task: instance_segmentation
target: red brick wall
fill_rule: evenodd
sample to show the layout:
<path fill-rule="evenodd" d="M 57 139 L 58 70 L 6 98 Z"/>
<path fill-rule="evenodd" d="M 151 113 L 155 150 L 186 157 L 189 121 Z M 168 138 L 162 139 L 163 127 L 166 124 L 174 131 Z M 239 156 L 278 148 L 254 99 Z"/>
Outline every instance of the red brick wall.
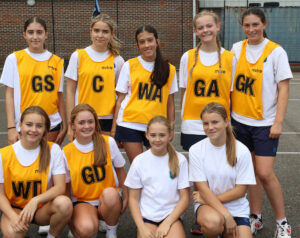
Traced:
<path fill-rule="evenodd" d="M 192 0 L 167 0 L 163 1 L 157 0 L 99 0 L 101 12 L 109 14 L 118 24 L 118 30 L 117 35 L 124 43 L 121 54 L 126 60 L 139 54 L 135 46 L 135 32 L 138 27 L 143 24 L 151 24 L 157 29 L 161 44 L 163 54 L 174 64 L 178 66 L 182 53 L 192 47 Z M 90 44 L 89 31 L 89 24 L 94 6 L 94 0 L 53 0 L 54 17 L 55 27 L 55 53 L 67 60 L 76 48 L 83 48 Z M 2 65 L 7 55 L 12 52 L 26 47 L 26 43 L 22 36 L 23 26 L 24 22 L 29 18 L 36 15 L 44 19 L 47 23 L 49 38 L 46 44 L 48 49 L 53 52 L 52 4 L 50 0 L 36 0 L 36 4 L 33 7 L 27 6 L 26 0 L 12 0 L 8 1 L 0 1 L 0 14 L 1 18 L 0 27 L 0 43 L 1 47 L 0 56 L 0 65 Z"/>

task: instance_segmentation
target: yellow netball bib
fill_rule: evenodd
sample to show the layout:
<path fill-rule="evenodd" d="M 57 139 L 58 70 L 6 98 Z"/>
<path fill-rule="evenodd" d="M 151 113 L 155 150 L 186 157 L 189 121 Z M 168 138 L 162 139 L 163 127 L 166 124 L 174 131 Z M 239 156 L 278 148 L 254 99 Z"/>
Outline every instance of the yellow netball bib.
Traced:
<path fill-rule="evenodd" d="M 3 171 L 4 175 L 4 182 L 5 194 L 11 205 L 16 206 L 14 207 L 24 208 L 27 203 L 34 197 L 47 191 L 47 186 L 48 176 L 49 170 L 49 165 L 46 171 L 41 172 L 43 173 L 39 173 L 39 165 L 40 153 L 34 162 L 34 163 L 28 166 L 23 166 L 18 160 L 15 153 L 12 145 L 0 149 L 0 153 L 2 158 Z M 47 142 L 51 150 L 52 143 Z M 43 204 L 39 204 L 40 208 Z"/>
<path fill-rule="evenodd" d="M 115 100 L 115 84 L 114 61 L 114 56 L 110 55 L 107 59 L 102 62 L 96 62 L 91 59 L 84 48 L 79 50 L 77 50 L 79 59 L 78 72 L 78 103 L 86 103 L 93 107 L 96 111 L 98 116 L 105 116 L 109 115 L 114 112 Z"/>
<path fill-rule="evenodd" d="M 170 88 L 174 77 L 175 71 L 175 67 L 170 64 L 170 72 L 168 80 L 166 84 L 162 88 L 158 88 L 155 84 L 152 84 L 150 80 L 150 76 L 152 72 L 147 71 L 142 65 L 137 58 L 134 58 L 129 60 L 130 73 L 131 95 L 127 105 L 124 110 L 123 117 L 123 121 L 129 122 L 142 123 L 147 124 L 151 118 L 158 115 L 167 116 L 167 104 Z"/>
<path fill-rule="evenodd" d="M 42 107 L 48 115 L 58 112 L 58 95 L 57 95 L 62 73 L 63 65 L 63 60 L 56 55 L 52 55 L 48 60 L 44 61 L 38 61 L 31 57 L 24 49 L 20 51 L 14 52 L 16 56 L 19 75 L 20 80 L 21 100 L 21 113 L 30 106 L 35 105 Z"/>
<path fill-rule="evenodd" d="M 266 59 L 271 52 L 279 45 L 271 41 L 269 41 L 265 47 L 263 52 L 257 62 L 253 64 L 248 62 L 246 58 L 246 52 L 247 40 L 244 40 L 242 46 L 240 57 L 237 66 L 235 75 L 234 88 L 233 92 L 231 96 L 232 108 L 233 111 L 240 115 L 258 120 L 263 120 L 263 104 L 262 100 L 263 74 L 263 64 Z"/>
<path fill-rule="evenodd" d="M 229 105 L 230 100 L 231 80 L 231 70 L 233 55 L 234 54 L 226 50 L 221 54 L 221 73 L 219 73 L 219 62 L 211 66 L 206 66 L 202 64 L 199 55 L 197 56 L 199 57 L 195 66 L 192 73 L 192 76 L 189 75 L 188 77 L 185 101 L 183 115 L 183 120 L 200 120 L 200 115 L 203 109 L 208 103 L 215 102 L 222 104 L 226 108 L 228 117 L 230 114 Z M 195 53 L 196 49 L 188 50 L 188 71 L 189 73 L 195 61 Z"/>
<path fill-rule="evenodd" d="M 114 177 L 113 170 L 109 148 L 108 136 L 102 135 L 105 139 L 107 150 L 107 164 L 104 166 L 98 167 L 94 165 L 94 150 L 90 152 L 86 153 L 82 152 L 75 146 L 73 142 L 69 144 L 63 148 L 70 170 L 70 174 L 71 180 L 72 190 L 74 197 L 76 197 L 78 201 L 87 201 L 98 200 L 102 193 L 104 189 L 108 187 L 112 187 L 116 188 L 116 183 Z"/>

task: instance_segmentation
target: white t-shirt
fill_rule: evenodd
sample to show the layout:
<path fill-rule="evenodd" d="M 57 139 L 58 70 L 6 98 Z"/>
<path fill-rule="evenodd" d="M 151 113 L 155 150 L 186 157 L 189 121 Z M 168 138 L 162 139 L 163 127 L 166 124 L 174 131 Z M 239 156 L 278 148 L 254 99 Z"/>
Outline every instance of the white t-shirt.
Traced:
<path fill-rule="evenodd" d="M 51 157 L 49 166 L 49 171 L 47 185 L 47 189 L 51 188 L 53 185 L 52 175 L 66 174 L 62 152 L 60 148 L 57 144 L 52 144 L 52 146 L 50 152 Z M 39 154 L 40 150 L 40 146 L 39 145 L 36 149 L 30 150 L 25 149 L 22 145 L 21 142 L 22 141 L 18 141 L 12 145 L 17 158 L 21 165 L 26 166 L 33 164 L 36 160 Z M 3 167 L 1 153 L 0 156 L 0 183 L 4 183 Z"/>
<path fill-rule="evenodd" d="M 185 134 L 204 135 L 205 135 L 203 128 L 202 120 L 182 120 L 181 127 L 181 132 Z M 188 51 L 182 55 L 180 63 L 179 76 L 179 87 L 182 88 L 186 89 L 187 87 L 187 82 L 189 73 L 188 66 Z M 206 66 L 210 66 L 215 65 L 218 61 L 218 53 L 216 52 L 206 52 L 202 50 L 199 50 L 199 56 L 201 60 L 201 63 Z M 235 69 L 236 65 L 236 60 L 234 56 L 232 62 L 232 66 L 231 73 L 232 71 L 231 79 L 233 85 Z M 183 98 L 181 113 L 181 118 L 183 117 L 183 113 L 184 109 L 186 94 L 187 91 L 185 91 Z M 221 47 L 221 53 L 222 55 L 225 49 Z"/>
<path fill-rule="evenodd" d="M 262 90 L 263 112 L 263 120 L 258 120 L 240 115 L 232 111 L 232 117 L 237 121 L 244 124 L 252 126 L 268 126 L 272 125 L 275 119 L 276 114 L 277 110 L 277 98 L 278 94 L 277 89 L 277 84 L 281 81 L 293 78 L 293 77 L 288 60 L 288 57 L 284 49 L 280 46 L 274 49 L 269 55 L 263 65 L 263 83 Z M 269 40 L 264 38 L 264 41 L 257 45 L 246 45 L 246 57 L 248 62 L 254 63 L 258 60 L 262 53 L 265 47 Z M 231 50 L 234 53 L 237 60 L 238 61 L 242 47 L 242 41 L 241 41 L 234 44 Z"/>
<path fill-rule="evenodd" d="M 210 141 L 208 137 L 190 147 L 189 153 L 189 180 L 192 182 L 200 182 L 207 181 L 210 189 L 216 196 L 232 189 L 237 185 L 252 185 L 256 184 L 251 155 L 247 147 L 240 142 L 236 140 L 236 150 L 237 162 L 235 167 L 232 167 L 228 164 L 226 154 L 226 145 L 219 147 L 214 146 Z M 228 209 L 232 216 L 239 217 L 248 217 L 250 213 L 249 203 L 245 195 L 244 197 L 224 204 L 223 205 Z"/>
<path fill-rule="evenodd" d="M 19 123 L 20 121 L 21 113 L 20 109 L 21 105 L 21 96 L 20 81 L 18 68 L 16 56 L 13 52 L 12 54 L 8 55 L 5 61 L 2 74 L 0 82 L 6 86 L 14 89 L 14 96 L 15 118 L 15 124 L 18 131 L 20 131 Z M 49 59 L 52 55 L 52 53 L 46 50 L 45 52 L 41 53 L 34 53 L 30 52 L 28 48 L 24 50 L 33 58 L 38 61 L 45 61 Z M 51 123 L 51 129 L 55 128 L 56 126 L 62 122 L 61 116 L 60 116 L 59 112 L 49 115 Z M 61 79 L 59 87 L 58 92 L 63 92 L 64 77 L 64 73 L 62 69 Z"/>
<path fill-rule="evenodd" d="M 72 53 L 65 75 L 66 77 L 76 81 L 78 80 L 78 52 L 76 51 Z M 85 48 L 85 50 L 91 59 L 96 62 L 100 62 L 104 61 L 108 58 L 110 53 L 109 51 L 103 52 L 98 52 L 94 50 L 91 46 L 89 46 Z M 124 63 L 124 60 L 120 55 L 116 57 L 115 56 L 114 61 L 115 85 L 116 84 L 117 84 L 120 71 Z M 78 103 L 78 87 L 76 88 L 75 97 L 75 105 L 79 104 Z M 107 116 L 104 116 L 98 118 L 100 119 L 112 119 L 113 115 L 111 114 Z"/>
<path fill-rule="evenodd" d="M 120 168 L 124 167 L 126 162 L 121 153 L 115 141 L 112 137 L 109 137 L 109 150 L 111 158 L 112 166 L 114 177 L 116 184 L 117 188 L 119 185 L 118 178 L 114 168 Z M 76 139 L 72 142 L 74 142 L 74 144 L 78 150 L 84 153 L 88 153 L 94 150 L 94 146 L 93 141 L 86 145 L 81 145 Z M 70 183 L 71 181 L 70 174 L 70 170 L 64 151 L 62 151 L 66 169 L 66 183 Z M 98 200 L 93 200 L 95 201 L 86 201 L 89 203 L 94 206 L 97 206 L 99 202 Z M 76 198 L 72 196 L 72 201 L 75 202 L 78 200 Z M 71 193 L 72 195 L 72 190 Z"/>
<path fill-rule="evenodd" d="M 143 123 L 139 123 L 129 122 L 122 121 L 124 109 L 129 101 L 131 94 L 130 66 L 128 61 L 126 61 L 123 66 L 121 70 L 118 82 L 116 87 L 116 91 L 126 94 L 124 99 L 121 104 L 118 115 L 117 120 L 117 125 L 124 127 L 141 131 L 146 131 L 146 129 L 147 125 Z M 154 61 L 152 62 L 148 62 L 144 60 L 141 56 L 138 56 L 138 59 L 142 65 L 147 71 L 152 72 L 154 68 Z M 178 91 L 177 77 L 176 72 L 175 72 L 173 80 L 170 89 L 169 94 L 173 94 Z"/>
<path fill-rule="evenodd" d="M 174 209 L 180 199 L 179 190 L 189 187 L 188 174 L 188 164 L 186 159 L 181 153 L 177 153 L 179 161 L 179 174 L 175 179 L 171 178 L 168 164 L 169 158 L 169 154 L 162 156 L 155 156 L 149 149 L 136 157 L 133 162 L 130 168 L 125 181 L 125 185 L 133 189 L 141 189 L 141 192 L 139 204 L 142 217 L 155 222 L 159 222 L 166 218 Z"/>

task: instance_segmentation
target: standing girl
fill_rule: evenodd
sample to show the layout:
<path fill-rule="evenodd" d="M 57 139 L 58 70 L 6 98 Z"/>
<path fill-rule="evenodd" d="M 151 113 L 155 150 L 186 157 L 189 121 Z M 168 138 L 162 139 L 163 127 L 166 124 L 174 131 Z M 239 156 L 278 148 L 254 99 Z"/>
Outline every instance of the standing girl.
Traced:
<path fill-rule="evenodd" d="M 128 199 L 127 187 L 123 185 L 126 175 L 124 168 L 125 162 L 113 138 L 102 134 L 97 114 L 93 108 L 87 104 L 79 104 L 73 108 L 70 117 L 70 125 L 75 136 L 75 140 L 64 147 L 63 151 L 67 165 L 67 176 L 70 182 L 67 186 L 67 193 L 72 194 L 73 206 L 73 215 L 70 224 L 71 230 L 75 237 L 92 237 L 97 234 L 98 228 L 98 219 L 100 218 L 105 221 L 107 225 L 106 238 L 117 238 L 116 234 L 119 217 L 126 210 Z"/>
<path fill-rule="evenodd" d="M 20 120 L 20 140 L 15 143 L 0 150 L 0 209 L 3 213 L 1 219 L 1 230 L 4 237 L 24 237 L 31 223 L 42 225 L 50 225 L 50 229 L 48 233 L 48 237 L 57 237 L 65 227 L 72 215 L 72 204 L 69 198 L 63 195 L 65 191 L 65 168 L 61 150 L 57 144 L 47 142 L 47 136 L 50 129 L 50 122 L 49 118 L 44 110 L 37 106 L 31 106 L 24 111 Z"/>
<path fill-rule="evenodd" d="M 181 131 L 181 144 L 184 150 L 189 150 L 190 146 L 206 137 L 203 128 L 202 122 L 199 116 L 205 105 L 211 102 L 217 102 L 223 105 L 226 109 L 229 117 L 230 96 L 231 84 L 234 75 L 235 63 L 232 53 L 222 48 L 219 38 L 220 24 L 220 20 L 215 12 L 204 10 L 197 14 L 194 18 L 193 24 L 194 28 L 194 32 L 200 41 L 195 49 L 191 49 L 183 54 L 180 64 L 180 77 L 181 99 L 182 109 L 181 114 L 182 118 Z"/>
<path fill-rule="evenodd" d="M 189 155 L 190 162 L 189 169 L 190 172 L 189 177 L 197 189 L 193 194 L 194 202 L 202 204 L 196 210 L 197 221 L 201 226 L 202 231 L 207 238 L 216 238 L 222 234 L 224 238 L 232 237 L 237 238 L 248 238 L 252 237 L 250 228 L 249 215 L 250 212 L 248 200 L 246 198 L 247 185 L 255 184 L 255 177 L 250 153 L 246 146 L 235 139 L 230 124 L 225 107 L 218 103 L 211 103 L 205 106 L 201 114 L 201 118 L 203 122 L 203 128 L 208 138 L 205 139 L 195 144 L 190 148 Z"/>
<path fill-rule="evenodd" d="M 279 138 L 282 132 L 282 126 L 288 102 L 289 92 L 289 81 L 292 77 L 287 55 L 283 48 L 265 37 L 265 30 L 267 23 L 264 12 L 260 9 L 256 8 L 250 8 L 242 14 L 242 27 L 247 38 L 246 40 L 234 44 L 232 50 L 238 60 L 234 85 L 232 96 L 232 124 L 235 128 L 237 138 L 247 146 L 252 153 L 254 167 L 258 184 L 250 188 L 251 220 L 251 229 L 253 234 L 263 228 L 261 213 L 262 207 L 262 187 L 264 188 L 274 210 L 277 222 L 277 228 L 275 234 L 275 238 L 287 237 L 291 237 L 291 228 L 286 219 L 282 192 L 280 184 L 274 173 L 274 164 Z"/>
<path fill-rule="evenodd" d="M 177 85 L 177 81 L 175 67 L 167 62 L 162 56 L 160 51 L 158 35 L 154 27 L 147 25 L 138 28 L 135 35 L 137 48 L 140 50 L 141 55 L 126 62 L 122 68 L 116 89 L 118 96 L 114 117 L 113 128 L 114 132 L 117 124 L 116 139 L 122 143 L 130 162 L 139 154 L 143 152 L 143 142 L 146 147 L 150 147 L 145 135 L 146 127 L 151 118 L 157 115 L 166 116 L 171 124 L 172 134 L 173 135 L 175 115 L 174 93 L 178 90 Z"/>
<path fill-rule="evenodd" d="M 91 19 L 90 32 L 92 43 L 93 44 L 83 49 L 76 50 L 72 55 L 66 72 L 67 82 L 67 94 L 66 98 L 67 104 L 67 113 L 69 118 L 74 106 L 81 103 L 86 103 L 90 105 L 96 110 L 102 131 L 106 134 L 110 134 L 112 126 L 113 113 L 115 108 L 115 88 L 118 78 L 120 70 L 124 62 L 123 58 L 119 54 L 120 42 L 116 36 L 116 26 L 115 22 L 111 20 L 109 16 L 105 14 L 101 14 Z M 69 126 L 68 137 L 69 141 L 73 140 L 72 129 Z"/>
<path fill-rule="evenodd" d="M 23 36 L 27 42 L 28 48 L 10 54 L 6 59 L 1 77 L 1 83 L 6 86 L 6 107 L 8 138 L 8 144 L 14 144 L 20 137 L 19 133 L 20 129 L 19 124 L 21 115 L 27 107 L 37 105 L 43 108 L 49 116 L 51 122 L 50 131 L 48 136 L 48 140 L 61 144 L 67 131 L 67 126 L 65 112 L 65 108 L 63 96 L 63 83 L 64 79 L 63 68 L 63 60 L 45 49 L 45 42 L 48 37 L 47 27 L 45 21 L 37 17 L 32 17 L 25 22 Z"/>
<path fill-rule="evenodd" d="M 130 211 L 138 229 L 137 238 L 161 238 L 165 237 L 180 238 L 186 237 L 184 231 L 183 225 L 180 218 L 189 205 L 189 192 L 188 169 L 187 161 L 184 156 L 176 152 L 174 148 L 170 143 L 172 136 L 172 129 L 167 119 L 161 116 L 157 116 L 149 121 L 147 128 L 146 136 L 150 143 L 151 148 L 135 158 L 128 173 L 125 183 L 130 189 L 129 200 Z"/>

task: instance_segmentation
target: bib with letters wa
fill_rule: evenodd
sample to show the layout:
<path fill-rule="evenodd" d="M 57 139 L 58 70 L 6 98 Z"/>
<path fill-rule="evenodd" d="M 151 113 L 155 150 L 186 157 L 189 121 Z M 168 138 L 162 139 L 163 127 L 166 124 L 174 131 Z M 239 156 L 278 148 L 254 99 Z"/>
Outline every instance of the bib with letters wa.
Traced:
<path fill-rule="evenodd" d="M 246 58 L 246 52 L 247 40 L 243 40 L 242 47 L 240 57 L 238 61 L 235 75 L 234 88 L 231 96 L 232 108 L 233 111 L 240 115 L 258 120 L 263 120 L 263 105 L 262 98 L 263 76 L 263 65 L 269 54 L 279 45 L 271 41 L 268 42 L 263 51 L 259 59 L 253 64 L 248 62 Z"/>
<path fill-rule="evenodd" d="M 131 93 L 129 101 L 124 110 L 123 117 L 123 121 L 129 122 L 142 123 L 147 124 L 150 120 L 152 118 L 159 115 L 167 117 L 167 104 L 169 93 L 174 76 L 175 72 L 175 68 L 173 65 L 169 64 L 170 71 L 167 83 L 161 88 L 158 88 L 155 84 L 151 83 L 150 78 L 152 72 L 147 71 L 142 65 L 137 58 L 129 59 L 130 75 Z"/>
<path fill-rule="evenodd" d="M 0 152 L 2 159 L 3 170 L 4 176 L 4 187 L 6 196 L 11 205 L 23 209 L 27 203 L 34 197 L 47 191 L 47 185 L 49 170 L 49 165 L 46 171 L 39 173 L 39 168 L 40 152 L 36 160 L 31 165 L 27 166 L 23 166 L 18 160 L 15 153 L 12 145 L 2 148 Z M 49 149 L 51 150 L 52 143 L 48 142 Z M 39 208 L 44 204 L 39 204 Z"/>
<path fill-rule="evenodd" d="M 229 117 L 230 115 L 229 107 L 230 101 L 231 79 L 231 69 L 232 65 L 233 53 L 226 50 L 221 54 L 221 72 L 219 72 L 219 62 L 211 66 L 207 66 L 203 65 L 199 56 L 196 64 L 190 77 L 190 72 L 188 77 L 185 101 L 183 115 L 183 120 L 200 120 L 200 115 L 203 109 L 208 103 L 215 102 L 222 104 L 225 108 Z M 195 61 L 195 56 L 196 48 L 188 51 L 188 71 L 189 73 Z"/>
<path fill-rule="evenodd" d="M 49 116 L 57 112 L 58 112 L 58 91 L 60 83 L 63 66 L 63 60 L 57 56 L 53 54 L 48 60 L 42 61 L 38 61 L 33 58 L 24 50 L 21 50 L 14 53 L 16 56 L 19 75 L 20 80 L 21 104 L 21 113 L 30 106 L 35 105 L 42 107 Z"/>
<path fill-rule="evenodd" d="M 108 58 L 101 62 L 96 62 L 92 60 L 84 48 L 77 50 L 78 54 L 78 103 L 80 104 L 84 103 L 88 104 L 94 108 L 98 116 L 106 116 L 112 114 L 114 110 L 115 102 L 115 84 L 114 61 L 114 57 L 111 53 Z"/>
<path fill-rule="evenodd" d="M 108 187 L 112 187 L 116 188 L 116 183 L 114 177 L 111 159 L 109 148 L 108 136 L 102 135 L 105 139 L 107 152 L 107 164 L 104 166 L 98 167 L 94 165 L 94 150 L 87 153 L 82 152 L 75 146 L 73 142 L 68 144 L 63 148 L 68 164 L 70 171 L 71 183 L 73 195 L 79 201 L 91 201 L 99 199 L 104 189 Z"/>

